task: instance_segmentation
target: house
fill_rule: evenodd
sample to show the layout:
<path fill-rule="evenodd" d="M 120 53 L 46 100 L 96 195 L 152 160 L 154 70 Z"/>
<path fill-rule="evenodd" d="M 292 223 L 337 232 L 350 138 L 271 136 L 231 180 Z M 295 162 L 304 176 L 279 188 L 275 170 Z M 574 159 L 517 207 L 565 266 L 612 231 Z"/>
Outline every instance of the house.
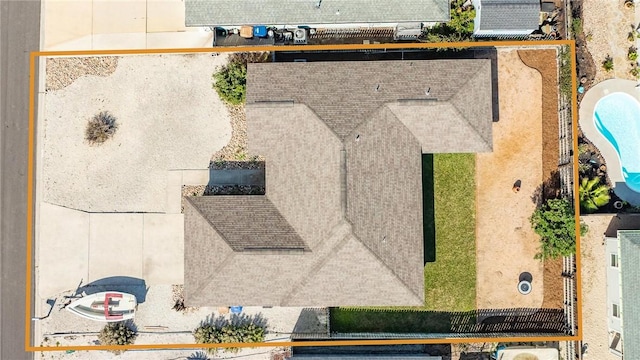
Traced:
<path fill-rule="evenodd" d="M 522 38 L 527 36 L 539 29 L 541 5 L 539 0 L 472 0 L 475 12 L 473 37 L 491 37 Z"/>
<path fill-rule="evenodd" d="M 637 300 L 637 296 L 640 292 L 640 267 L 640 230 L 619 230 L 616 237 L 606 237 L 607 271 L 607 299 L 608 327 L 610 335 L 610 352 L 625 358 L 636 358 L 640 356 L 640 344 L 637 340 L 640 336 L 640 305 Z"/>
<path fill-rule="evenodd" d="M 308 62 L 249 64 L 247 71 L 246 109 L 249 153 L 265 157 L 265 195 L 187 197 L 185 207 L 185 303 L 190 306 L 254 305 L 259 306 L 419 306 L 424 304 L 424 280 L 422 178 L 422 153 L 488 152 L 492 150 L 492 80 L 490 59 L 466 59 L 461 60 Z"/>
<path fill-rule="evenodd" d="M 335 27 L 386 26 L 395 26 L 402 23 L 439 22 L 450 21 L 449 0 L 411 0 L 365 1 L 339 0 L 238 0 L 234 1 L 224 0 L 185 0 L 185 18 L 186 26 L 198 27 L 203 26 L 236 27 L 244 25 L 267 25 L 280 28 L 289 27 L 307 26 L 328 28 Z"/>

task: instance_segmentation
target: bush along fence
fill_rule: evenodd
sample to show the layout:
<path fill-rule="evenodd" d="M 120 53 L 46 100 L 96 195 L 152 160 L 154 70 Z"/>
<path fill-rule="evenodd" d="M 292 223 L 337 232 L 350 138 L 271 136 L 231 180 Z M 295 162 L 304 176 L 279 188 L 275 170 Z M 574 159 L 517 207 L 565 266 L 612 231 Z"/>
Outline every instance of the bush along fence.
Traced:
<path fill-rule="evenodd" d="M 266 320 L 260 315 L 252 316 L 232 314 L 230 319 L 220 316 L 216 318 L 209 317 L 202 322 L 199 327 L 194 330 L 193 334 L 198 344 L 222 344 L 245 343 L 259 343 L 264 341 L 267 325 Z M 224 352 L 229 352 L 236 353 L 241 349 L 237 347 L 224 347 Z M 219 348 L 213 347 L 206 350 L 213 355 Z"/>

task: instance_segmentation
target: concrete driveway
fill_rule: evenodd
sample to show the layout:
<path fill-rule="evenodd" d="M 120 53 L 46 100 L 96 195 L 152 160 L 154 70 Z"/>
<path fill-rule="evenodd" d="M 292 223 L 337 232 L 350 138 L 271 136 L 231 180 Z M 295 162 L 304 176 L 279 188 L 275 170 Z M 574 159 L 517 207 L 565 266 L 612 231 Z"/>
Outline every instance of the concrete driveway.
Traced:
<path fill-rule="evenodd" d="M 213 42 L 213 32 L 207 32 L 200 28 L 188 28 L 184 26 L 185 6 L 183 0 L 135 0 L 117 1 L 95 0 L 45 0 L 42 8 L 43 50 L 86 50 L 109 49 L 181 48 L 211 47 Z"/>
<path fill-rule="evenodd" d="M 183 257 L 184 231 L 183 232 L 183 214 L 117 213 L 89 213 L 41 202 L 39 229 L 38 260 L 38 294 L 42 299 L 69 290 L 75 290 L 81 280 L 85 284 L 107 277 L 118 276 L 127 276 L 142 279 L 149 285 L 167 285 L 183 283 L 184 264 Z"/>

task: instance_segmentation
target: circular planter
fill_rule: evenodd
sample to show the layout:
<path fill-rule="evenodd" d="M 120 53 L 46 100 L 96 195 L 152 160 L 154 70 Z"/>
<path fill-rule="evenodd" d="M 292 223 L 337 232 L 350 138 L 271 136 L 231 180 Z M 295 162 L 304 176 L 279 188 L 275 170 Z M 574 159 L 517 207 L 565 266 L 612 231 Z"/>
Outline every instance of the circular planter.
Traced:
<path fill-rule="evenodd" d="M 617 210 L 618 210 L 622 209 L 623 205 L 622 201 L 616 201 L 613 203 L 613 207 Z"/>
<path fill-rule="evenodd" d="M 522 295 L 526 295 L 530 293 L 532 289 L 532 285 L 531 284 L 529 281 L 524 280 L 518 283 L 518 290 Z"/>

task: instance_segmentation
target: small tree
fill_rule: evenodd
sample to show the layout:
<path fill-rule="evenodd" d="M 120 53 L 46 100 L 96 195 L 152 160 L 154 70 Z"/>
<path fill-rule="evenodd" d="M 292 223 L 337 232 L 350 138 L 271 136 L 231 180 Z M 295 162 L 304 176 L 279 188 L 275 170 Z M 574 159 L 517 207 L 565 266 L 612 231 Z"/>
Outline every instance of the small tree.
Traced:
<path fill-rule="evenodd" d="M 89 121 L 85 130 L 85 139 L 91 144 L 101 144 L 103 143 L 114 135 L 118 127 L 115 117 L 107 111 L 103 111 L 94 116 Z"/>
<path fill-rule="evenodd" d="M 135 326 L 132 322 L 126 321 L 128 322 L 121 322 L 109 323 L 100 331 L 99 340 L 102 345 L 128 345 L 133 344 L 137 336 L 137 330 Z M 110 350 L 118 355 L 125 350 Z"/>
<path fill-rule="evenodd" d="M 539 252 L 534 258 L 543 260 L 549 258 L 555 258 L 575 254 L 576 248 L 576 231 L 575 214 L 571 205 L 567 199 L 549 199 L 540 207 L 535 210 L 530 219 L 533 230 L 540 236 L 541 247 Z M 584 224 L 580 222 L 580 235 L 586 234 L 588 227 Z"/>
<path fill-rule="evenodd" d="M 580 205 L 583 210 L 588 213 L 592 213 L 598 210 L 599 208 L 608 204 L 610 200 L 610 190 L 608 186 L 604 184 L 600 184 L 600 177 L 595 177 L 591 179 L 587 177 L 583 177 L 581 181 L 579 189 Z"/>

